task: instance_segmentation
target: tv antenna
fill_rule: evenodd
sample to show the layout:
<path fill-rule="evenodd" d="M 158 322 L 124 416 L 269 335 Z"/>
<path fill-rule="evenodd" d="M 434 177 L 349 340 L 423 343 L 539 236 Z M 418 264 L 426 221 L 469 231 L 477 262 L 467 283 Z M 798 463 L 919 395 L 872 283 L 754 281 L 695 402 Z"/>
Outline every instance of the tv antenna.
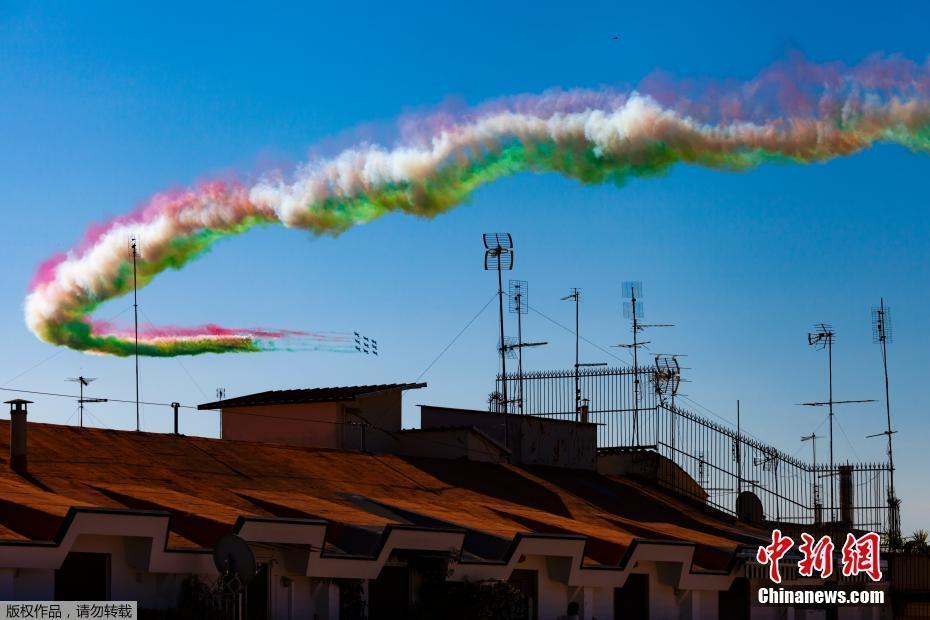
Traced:
<path fill-rule="evenodd" d="M 507 394 L 506 361 L 507 352 L 505 348 L 504 321 L 502 275 L 503 270 L 512 270 L 514 257 L 513 242 L 510 233 L 484 233 L 483 242 L 485 248 L 484 267 L 486 271 L 497 271 L 498 279 L 499 317 L 500 336 L 499 341 L 499 351 L 501 362 L 502 391 L 501 398 L 504 413 L 508 413 L 509 405 Z"/>
<path fill-rule="evenodd" d="M 880 303 L 877 307 L 873 307 L 871 315 L 872 321 L 873 343 L 881 344 L 882 359 L 884 375 L 885 403 L 887 427 L 884 432 L 868 436 L 868 438 L 877 437 L 883 435 L 887 437 L 887 451 L 889 466 L 889 483 L 888 496 L 890 533 L 898 535 L 896 539 L 900 539 L 900 502 L 896 496 L 894 481 L 894 467 L 892 435 L 896 433 L 892 428 L 890 405 L 890 395 L 887 356 L 887 345 L 893 341 L 893 332 L 889 306 L 885 306 L 883 298 L 880 298 Z"/>
<path fill-rule="evenodd" d="M 834 400 L 833 396 L 832 365 L 832 346 L 835 341 L 836 333 L 831 325 L 824 323 L 814 324 L 814 331 L 808 333 L 808 344 L 818 350 L 828 350 L 828 401 L 799 403 L 798 405 L 816 407 L 827 406 L 829 413 L 829 458 L 831 482 L 830 486 L 831 520 L 835 517 L 835 485 L 832 479 L 834 475 L 834 435 L 833 431 L 834 411 L 834 405 L 843 404 L 857 404 L 875 402 L 871 399 L 861 400 Z"/>
<path fill-rule="evenodd" d="M 634 373 L 634 399 L 633 422 L 633 433 L 635 445 L 639 445 L 638 415 L 641 396 L 641 385 L 638 361 L 638 350 L 651 342 L 649 341 L 638 341 L 639 332 L 647 328 L 658 327 L 671 327 L 671 324 L 644 324 L 639 322 L 644 315 L 642 302 L 640 300 L 643 296 L 643 286 L 641 281 L 625 281 L 622 285 L 622 294 L 624 298 L 630 300 L 623 303 L 623 312 L 624 318 L 632 319 L 632 326 L 633 340 L 632 344 L 622 344 L 614 346 L 632 349 Z"/>
<path fill-rule="evenodd" d="M 572 288 L 570 294 L 561 298 L 562 301 L 575 301 L 575 352 L 574 375 L 575 401 L 575 406 L 576 422 L 580 419 L 582 404 L 582 400 L 580 386 L 580 369 L 583 367 L 598 367 L 607 366 L 607 363 L 581 363 L 579 359 L 580 329 L 580 289 L 576 288 Z"/>
<path fill-rule="evenodd" d="M 108 399 L 104 398 L 84 398 L 84 388 L 97 379 L 87 377 L 79 376 L 72 378 L 67 378 L 66 381 L 75 382 L 79 383 L 79 393 L 80 395 L 78 400 L 79 408 L 79 423 L 80 427 L 83 427 L 83 421 L 84 407 L 85 403 L 93 403 L 108 402 Z"/>
<path fill-rule="evenodd" d="M 665 405 L 667 397 L 670 401 L 670 442 L 672 451 L 675 455 L 677 430 L 676 419 L 675 400 L 681 381 L 681 369 L 676 355 L 659 354 L 655 356 L 655 368 L 653 372 L 653 383 L 656 394 L 661 404 Z"/>
<path fill-rule="evenodd" d="M 753 458 L 753 464 L 756 466 L 762 466 L 764 471 L 776 471 L 779 463 L 779 456 L 773 451 L 763 451 L 763 456 Z"/>
<path fill-rule="evenodd" d="M 810 441 L 812 446 L 813 483 L 813 487 L 812 491 L 814 508 L 816 514 L 817 507 L 821 500 L 820 499 L 819 487 L 817 481 L 817 467 L 816 444 L 817 439 L 822 437 L 813 432 L 811 435 L 803 436 L 799 439 L 803 442 Z"/>
<path fill-rule="evenodd" d="M 678 392 L 681 381 L 681 368 L 676 355 L 672 354 L 657 354 L 655 357 L 655 368 L 653 372 L 653 381 L 656 393 L 659 398 L 661 403 L 665 404 L 667 397 L 670 401 L 671 407 L 674 408 L 674 399 Z"/>
<path fill-rule="evenodd" d="M 136 432 L 140 430 L 139 386 L 139 357 L 138 334 L 138 313 L 137 290 L 137 271 L 138 243 L 136 235 L 131 235 L 129 241 L 129 251 L 132 262 L 133 270 L 133 298 L 134 320 L 134 333 L 135 381 L 135 399 L 136 421 Z"/>
<path fill-rule="evenodd" d="M 772 476 L 774 481 L 774 492 L 777 497 L 779 495 L 778 486 L 778 470 L 781 460 L 774 448 L 764 448 L 762 451 L 762 456 L 753 458 L 753 465 L 762 467 L 763 471 L 772 472 Z M 776 502 L 775 510 L 776 510 L 775 520 L 779 522 L 780 518 L 779 510 L 781 506 Z"/>
<path fill-rule="evenodd" d="M 522 316 L 528 313 L 528 283 L 523 280 L 510 280 L 509 282 L 509 312 L 517 314 L 518 332 L 516 343 L 503 345 L 512 351 L 516 348 L 518 364 L 518 384 L 519 394 L 516 400 L 518 405 L 520 414 L 524 414 L 524 395 L 523 362 L 522 356 L 524 347 L 530 347 L 545 346 L 548 342 L 522 342 Z"/>

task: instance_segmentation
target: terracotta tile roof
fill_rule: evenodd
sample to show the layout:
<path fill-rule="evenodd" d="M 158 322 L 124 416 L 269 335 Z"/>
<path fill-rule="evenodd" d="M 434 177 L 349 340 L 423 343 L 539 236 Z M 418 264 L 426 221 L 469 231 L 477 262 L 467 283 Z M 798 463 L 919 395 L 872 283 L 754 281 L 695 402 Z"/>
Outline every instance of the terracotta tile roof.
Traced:
<path fill-rule="evenodd" d="M 401 391 L 425 387 L 427 383 L 387 384 L 283 390 L 273 390 L 202 404 L 197 407 L 202 410 L 223 409 L 263 405 L 318 403 L 352 401 L 365 397 L 388 392 Z"/>
<path fill-rule="evenodd" d="M 9 469 L 9 421 L 1 420 L 0 435 L 0 540 L 52 540 L 71 505 L 171 512 L 170 546 L 209 547 L 242 516 L 324 519 L 334 525 L 327 532 L 327 548 L 363 553 L 386 525 L 407 525 L 465 529 L 465 552 L 472 557 L 499 560 L 516 534 L 529 532 L 575 534 L 587 537 L 587 562 L 616 566 L 635 539 L 695 542 L 697 563 L 706 568 L 723 568 L 738 546 L 758 543 L 766 535 L 727 516 L 644 483 L 588 471 L 382 455 L 172 435 L 93 429 L 29 423 L 29 480 Z"/>

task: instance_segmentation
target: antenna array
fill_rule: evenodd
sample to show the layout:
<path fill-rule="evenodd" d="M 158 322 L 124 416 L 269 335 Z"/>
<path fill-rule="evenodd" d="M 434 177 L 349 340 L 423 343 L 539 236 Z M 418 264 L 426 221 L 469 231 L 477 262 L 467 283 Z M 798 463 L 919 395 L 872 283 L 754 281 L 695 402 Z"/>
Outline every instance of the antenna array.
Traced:
<path fill-rule="evenodd" d="M 136 419 L 136 431 L 141 430 L 140 419 L 139 394 L 139 357 L 138 334 L 138 310 L 137 287 L 137 275 L 138 243 L 136 235 L 131 235 L 129 239 L 129 252 L 132 263 L 133 271 L 133 298 L 134 320 L 134 340 L 135 344 L 134 348 L 135 366 L 135 397 Z"/>
<path fill-rule="evenodd" d="M 638 341 L 638 334 L 646 328 L 655 327 L 670 327 L 670 324 L 644 324 L 639 321 L 644 315 L 642 303 L 639 299 L 643 296 L 643 286 L 641 281 L 624 281 L 621 287 L 623 296 L 627 301 L 623 302 L 623 316 L 632 320 L 631 330 L 633 335 L 633 344 L 621 344 L 615 346 L 632 349 L 634 369 L 638 371 L 634 373 L 633 426 L 633 435 L 634 445 L 640 445 L 638 423 L 640 402 L 642 398 L 638 359 L 638 350 L 650 341 Z"/>
<path fill-rule="evenodd" d="M 517 315 L 517 339 L 505 338 L 501 346 L 509 359 L 513 359 L 515 351 L 518 364 L 518 387 L 519 393 L 515 400 L 520 414 L 524 414 L 523 348 L 547 345 L 547 342 L 524 342 L 522 338 L 522 316 L 528 313 L 529 306 L 528 295 L 528 283 L 523 280 L 513 280 L 509 280 L 509 311 Z"/>
<path fill-rule="evenodd" d="M 78 401 L 79 407 L 79 423 L 80 427 L 83 427 L 83 423 L 84 407 L 85 403 L 95 403 L 108 402 L 108 399 L 104 398 L 84 398 L 84 388 L 97 379 L 87 377 L 79 376 L 72 378 L 67 378 L 66 381 L 75 382 L 79 383 L 79 397 Z"/>
<path fill-rule="evenodd" d="M 512 236 L 508 233 L 486 233 L 482 235 L 485 250 L 484 259 L 484 270 L 489 271 L 496 271 L 498 276 L 499 318 L 499 351 L 501 363 L 502 390 L 501 399 L 504 414 L 508 412 L 509 406 L 507 391 L 506 370 L 506 360 L 507 354 L 505 346 L 503 299 L 504 295 L 502 284 L 502 270 L 512 270 L 514 257 Z"/>
<path fill-rule="evenodd" d="M 834 476 L 834 435 L 833 431 L 834 421 L 834 405 L 841 404 L 855 404 L 873 402 L 873 400 L 834 400 L 833 396 L 832 363 L 832 348 L 836 338 L 836 334 L 831 324 L 819 323 L 814 325 L 814 331 L 807 333 L 808 344 L 818 350 L 828 350 L 828 400 L 823 402 L 815 402 L 801 403 L 802 405 L 815 407 L 827 406 L 829 411 L 829 452 L 830 476 Z M 831 498 L 831 510 L 835 511 L 835 485 L 832 481 L 830 486 Z"/>
<path fill-rule="evenodd" d="M 887 345 L 893 341 L 893 331 L 889 307 L 884 304 L 884 298 L 880 298 L 880 304 L 872 309 L 872 322 L 873 342 L 881 346 L 885 394 L 886 424 L 886 431 L 869 437 L 885 435 L 887 439 L 887 453 L 889 462 L 890 476 L 887 502 L 889 511 L 889 539 L 895 544 L 901 543 L 900 524 L 900 501 L 896 496 L 894 484 L 894 467 L 892 435 L 896 432 L 892 428 L 890 404 L 890 394 L 887 355 Z"/>

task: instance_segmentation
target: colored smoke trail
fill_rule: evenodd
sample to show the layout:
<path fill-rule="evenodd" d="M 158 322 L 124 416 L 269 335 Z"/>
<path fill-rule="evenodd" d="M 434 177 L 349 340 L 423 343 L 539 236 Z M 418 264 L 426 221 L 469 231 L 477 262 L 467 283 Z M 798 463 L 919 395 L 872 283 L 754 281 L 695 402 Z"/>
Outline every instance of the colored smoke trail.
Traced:
<path fill-rule="evenodd" d="M 393 211 L 429 218 L 463 203 L 476 188 L 506 176 L 527 172 L 555 172 L 587 184 L 611 182 L 621 186 L 629 178 L 657 176 L 679 162 L 735 172 L 767 163 L 812 163 L 850 155 L 877 143 L 897 144 L 915 151 L 930 152 L 930 64 L 875 56 L 854 67 L 798 61 L 777 63 L 749 82 L 696 85 L 653 76 L 634 91 L 564 91 L 502 99 L 457 114 L 441 113 L 405 120 L 405 138 L 391 149 L 365 144 L 345 150 L 333 158 L 303 165 L 291 177 L 269 176 L 250 184 L 213 181 L 188 190 L 155 195 L 138 211 L 91 230 L 82 245 L 41 265 L 25 302 L 26 324 L 43 341 L 91 352 L 128 356 L 135 348 L 129 332 L 88 318 L 101 303 L 132 291 L 132 265 L 127 256 L 127 241 L 132 234 L 140 238 L 139 287 L 167 269 L 180 269 L 221 239 L 242 233 L 258 225 L 281 224 L 318 234 L 337 234 Z M 141 354 L 166 356 L 215 352 L 303 349 L 353 350 L 348 335 L 207 327 L 144 329 L 140 338 Z"/>

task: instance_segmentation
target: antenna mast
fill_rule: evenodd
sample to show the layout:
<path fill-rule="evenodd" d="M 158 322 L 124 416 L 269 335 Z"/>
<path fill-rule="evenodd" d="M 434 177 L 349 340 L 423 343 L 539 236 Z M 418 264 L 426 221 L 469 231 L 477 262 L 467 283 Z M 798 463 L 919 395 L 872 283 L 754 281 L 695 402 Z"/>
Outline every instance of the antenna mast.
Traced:
<path fill-rule="evenodd" d="M 574 384 L 575 404 L 576 422 L 579 414 L 581 399 L 579 377 L 579 342 L 580 338 L 579 325 L 579 314 L 580 292 L 579 288 L 572 288 L 570 294 L 560 299 L 564 301 L 573 300 L 575 304 L 575 351 L 574 374 Z"/>
<path fill-rule="evenodd" d="M 676 449 L 676 419 L 675 398 L 678 392 L 681 380 L 681 368 L 676 355 L 664 354 L 655 354 L 655 368 L 653 376 L 653 382 L 656 394 L 660 404 L 666 406 L 666 397 L 670 396 L 670 405 L 668 409 L 671 415 L 670 420 L 670 445 L 673 456 L 677 456 Z"/>
<path fill-rule="evenodd" d="M 137 239 L 135 235 L 130 236 L 130 252 L 132 260 L 133 270 L 133 293 L 134 325 L 134 346 L 135 368 L 135 399 L 136 421 L 136 431 L 140 431 L 139 387 L 139 358 L 138 335 L 138 313 L 137 290 L 137 258 L 138 254 Z"/>
<path fill-rule="evenodd" d="M 812 497 L 815 519 L 815 523 L 819 524 L 819 520 L 817 516 L 819 512 L 820 496 L 817 480 L 818 475 L 817 468 L 816 445 L 817 438 L 822 438 L 815 433 L 810 434 L 812 435 L 802 436 L 800 441 L 804 442 L 811 441 L 812 445 L 813 486 L 812 493 Z"/>
<path fill-rule="evenodd" d="M 815 324 L 813 332 L 808 333 L 808 344 L 819 350 L 826 349 L 828 353 L 828 402 L 818 402 L 800 403 L 805 406 L 828 406 L 829 412 L 829 455 L 831 486 L 830 494 L 831 508 L 831 521 L 835 516 L 836 504 L 835 500 L 834 465 L 834 436 L 833 432 L 834 412 L 834 405 L 839 404 L 870 403 L 875 400 L 846 400 L 836 401 L 833 397 L 832 368 L 832 346 L 835 340 L 835 332 L 830 324 L 823 323 Z"/>
<path fill-rule="evenodd" d="M 484 266 L 485 270 L 496 270 L 498 279 L 499 315 L 500 339 L 499 350 L 501 362 L 502 398 L 503 412 L 506 413 L 510 410 L 507 392 L 506 360 L 507 352 L 504 331 L 504 321 L 502 275 L 502 270 L 513 270 L 513 243 L 510 233 L 484 233 L 483 240 L 485 249 Z"/>
<path fill-rule="evenodd" d="M 566 301 L 571 300 L 575 302 L 575 352 L 574 375 L 575 399 L 575 422 L 580 421 L 582 416 L 582 403 L 587 404 L 587 399 L 582 399 L 580 387 L 580 369 L 584 367 L 600 367 L 607 366 L 607 363 L 581 363 L 579 357 L 580 327 L 580 289 L 576 288 L 572 288 L 570 294 L 560 299 Z"/>
<path fill-rule="evenodd" d="M 84 387 L 89 385 L 89 383 L 94 381 L 97 379 L 80 376 L 66 379 L 68 381 L 79 383 L 79 397 L 78 401 L 79 407 L 79 426 L 83 428 L 83 421 L 84 407 L 85 403 L 93 403 L 108 402 L 108 399 L 104 398 L 84 398 Z"/>
<path fill-rule="evenodd" d="M 641 385 L 638 361 L 638 349 L 646 345 L 649 341 L 639 342 L 638 337 L 639 332 L 651 327 L 671 327 L 671 324 L 654 324 L 648 325 L 638 322 L 643 316 L 642 302 L 637 299 L 643 297 L 643 286 L 641 281 L 627 281 L 622 284 L 623 297 L 630 300 L 622 305 L 624 317 L 632 319 L 633 343 L 616 345 L 625 348 L 631 348 L 633 353 L 634 381 L 633 430 L 634 445 L 640 446 L 638 422 L 639 407 L 641 396 Z"/>
<path fill-rule="evenodd" d="M 895 539 L 900 540 L 900 500 L 897 500 L 894 483 L 894 468 L 892 435 L 897 431 L 892 431 L 892 425 L 890 407 L 890 394 L 887 355 L 887 344 L 893 341 L 893 334 L 890 313 L 890 308 L 885 306 L 881 297 L 879 307 L 873 307 L 872 312 L 873 342 L 881 345 L 884 379 L 887 428 L 883 434 L 887 436 L 887 451 L 889 463 L 889 484 L 888 495 L 889 517 L 889 539 Z"/>
<path fill-rule="evenodd" d="M 548 344 L 547 342 L 522 342 L 522 316 L 528 313 L 528 283 L 523 280 L 509 280 L 509 312 L 517 314 L 518 332 L 516 344 L 508 344 L 507 348 L 511 350 L 516 349 L 518 364 L 518 386 L 519 394 L 516 399 L 520 414 L 524 414 L 524 387 L 522 354 L 523 348 L 541 346 Z"/>

